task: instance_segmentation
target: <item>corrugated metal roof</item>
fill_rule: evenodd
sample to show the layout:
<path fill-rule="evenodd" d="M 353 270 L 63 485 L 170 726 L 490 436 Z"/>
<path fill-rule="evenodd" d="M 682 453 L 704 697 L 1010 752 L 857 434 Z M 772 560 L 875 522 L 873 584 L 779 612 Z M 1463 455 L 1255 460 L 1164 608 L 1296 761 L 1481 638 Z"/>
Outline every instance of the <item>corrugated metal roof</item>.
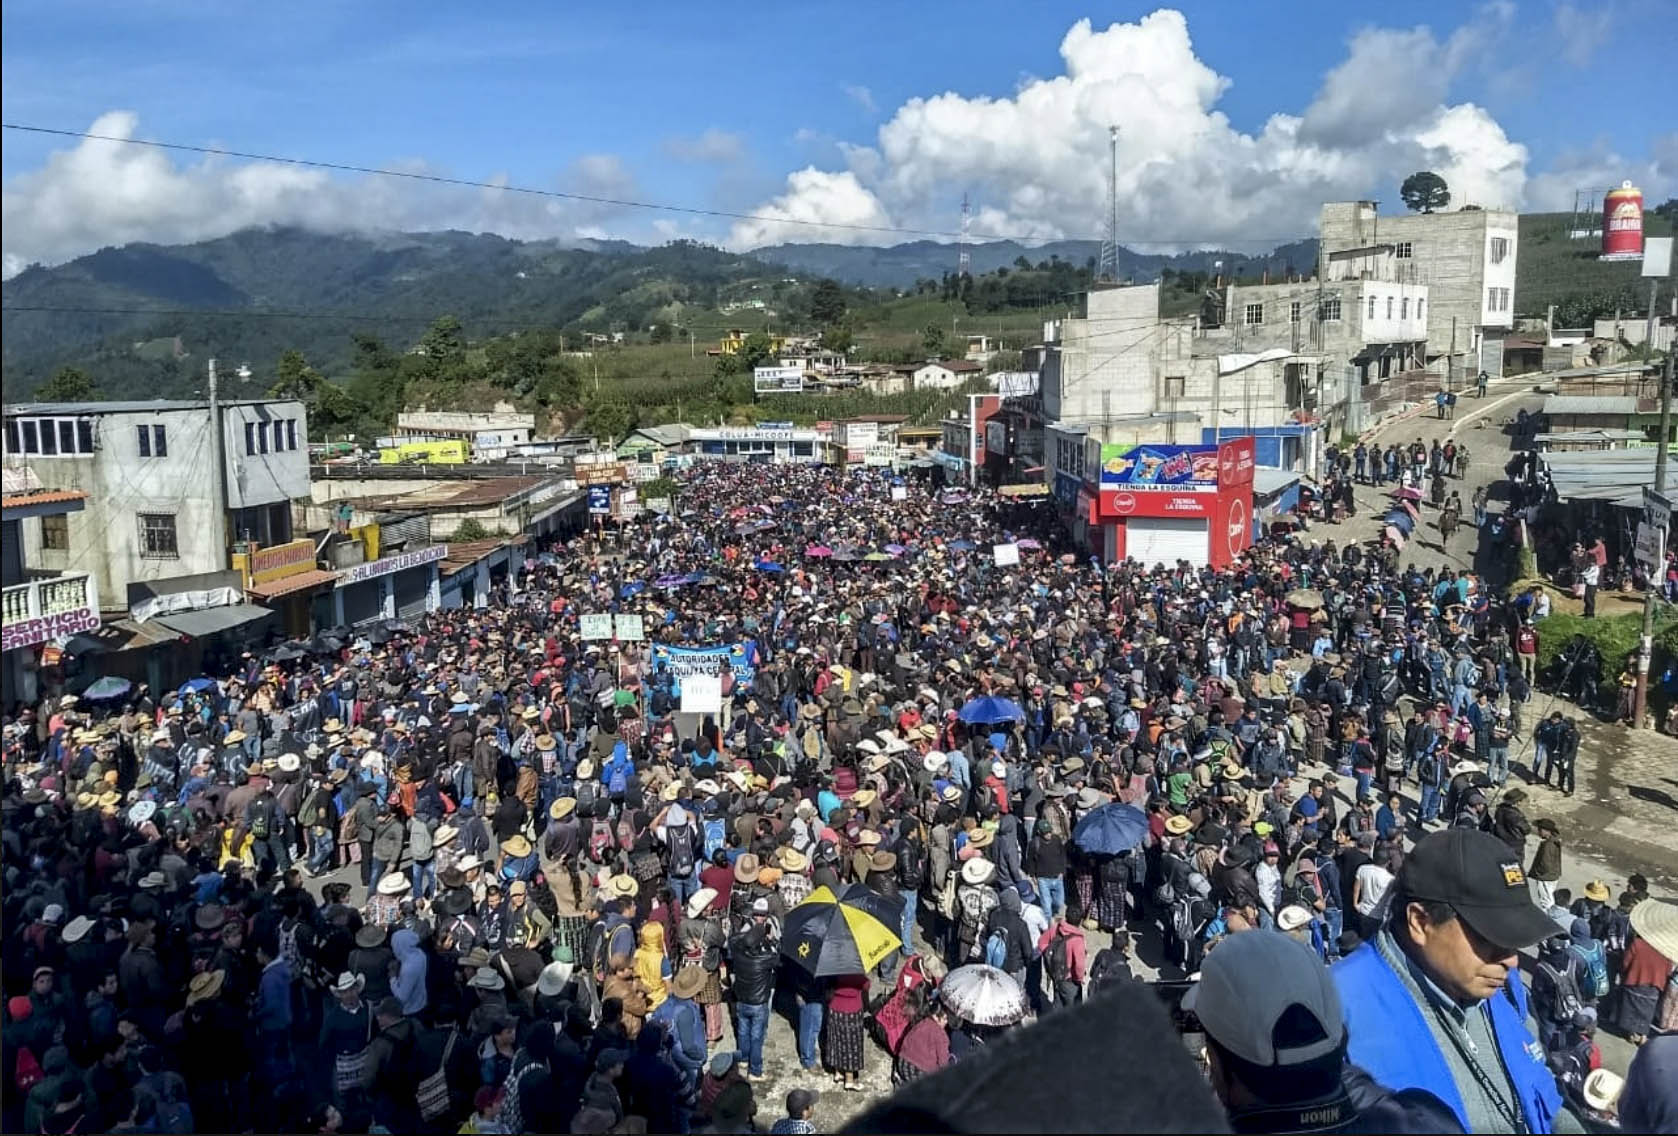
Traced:
<path fill-rule="evenodd" d="M 299 591 L 334 583 L 340 577 L 338 572 L 316 569 L 285 577 L 266 583 L 249 585 L 246 590 L 249 595 L 259 600 L 273 599 Z"/>
<path fill-rule="evenodd" d="M 1634 396 L 1551 395 L 1544 401 L 1542 413 L 1548 416 L 1589 415 L 1635 415 L 1638 411 L 1638 399 Z"/>
<path fill-rule="evenodd" d="M 272 617 L 275 613 L 267 608 L 251 604 L 235 604 L 214 608 L 176 612 L 155 617 L 156 621 L 183 635 L 195 638 L 211 635 L 261 619 Z"/>
<path fill-rule="evenodd" d="M 1599 500 L 1627 507 L 1642 507 L 1642 489 L 1653 484 L 1657 450 L 1653 447 L 1630 449 L 1582 451 L 1540 454 L 1541 467 L 1548 473 L 1559 500 Z"/>
<path fill-rule="evenodd" d="M 207 400 L 148 400 L 27 403 L 10 405 L 5 408 L 6 417 L 47 415 L 54 416 L 73 416 L 130 413 L 148 413 L 208 409 Z M 224 399 L 219 402 L 222 407 L 269 405 L 296 403 L 297 399 L 269 398 L 240 400 Z"/>
<path fill-rule="evenodd" d="M 1297 472 L 1261 466 L 1254 470 L 1254 492 L 1266 496 L 1278 493 L 1301 480 L 1301 475 Z"/>

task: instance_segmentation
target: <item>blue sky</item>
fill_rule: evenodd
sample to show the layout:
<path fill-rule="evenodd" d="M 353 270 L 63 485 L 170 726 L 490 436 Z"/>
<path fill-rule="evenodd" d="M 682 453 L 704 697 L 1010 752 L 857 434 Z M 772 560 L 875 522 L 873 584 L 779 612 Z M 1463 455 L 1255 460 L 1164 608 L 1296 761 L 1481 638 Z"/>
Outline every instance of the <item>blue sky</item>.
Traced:
<path fill-rule="evenodd" d="M 1374 23 L 1367 6 L 1320 2 L 1174 4 L 1181 19 L 1145 6 L 1100 9 L 1064 3 L 860 4 L 424 5 L 350 1 L 268 5 L 155 0 L 10 0 L 0 11 L 0 82 L 7 122 L 85 130 L 97 120 L 151 138 L 729 210 L 782 218 L 951 230 L 963 191 L 974 197 L 979 231 L 1040 236 L 1099 236 L 1105 193 L 1105 120 L 1122 123 L 1122 238 L 1193 244 L 1307 234 L 1324 195 L 1396 196 L 1396 180 L 1419 162 L 1451 169 L 1465 196 L 1486 203 L 1543 207 L 1630 176 L 1658 199 L 1678 189 L 1678 88 L 1666 53 L 1673 10 L 1667 0 L 1404 5 L 1401 22 Z M 744 225 L 599 207 L 557 207 L 350 177 L 315 180 L 299 172 L 151 152 L 145 159 L 9 131 L 4 140 L 6 260 L 57 259 L 122 239 L 187 239 L 266 220 L 349 227 L 462 225 L 524 236 L 610 233 L 643 241 L 684 234 L 740 244 L 789 238 L 889 242 L 887 235 L 768 222 Z"/>

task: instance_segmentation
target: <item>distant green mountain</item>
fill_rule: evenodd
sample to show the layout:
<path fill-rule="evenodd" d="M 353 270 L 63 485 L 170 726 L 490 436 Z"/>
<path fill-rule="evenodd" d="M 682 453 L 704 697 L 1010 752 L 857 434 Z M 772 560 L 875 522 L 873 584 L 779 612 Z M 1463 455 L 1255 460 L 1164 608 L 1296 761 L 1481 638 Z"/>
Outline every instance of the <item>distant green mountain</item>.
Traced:
<path fill-rule="evenodd" d="M 109 396 L 180 395 L 199 389 L 206 359 L 249 363 L 257 376 L 266 376 L 284 349 L 301 347 L 324 373 L 335 374 L 350 359 L 353 332 L 372 333 L 399 351 L 408 348 L 438 314 L 454 313 L 472 338 L 533 326 L 638 329 L 673 303 L 711 309 L 729 287 L 785 272 L 759 260 L 684 241 L 651 249 L 610 241 L 577 248 L 470 233 L 326 234 L 293 228 L 260 228 L 182 247 L 139 244 L 101 250 L 57 267 L 32 267 L 0 285 L 5 311 L 0 349 L 7 398 L 22 398 L 61 364 L 85 368 Z M 178 337 L 182 353 L 137 349 L 139 345 Z"/>

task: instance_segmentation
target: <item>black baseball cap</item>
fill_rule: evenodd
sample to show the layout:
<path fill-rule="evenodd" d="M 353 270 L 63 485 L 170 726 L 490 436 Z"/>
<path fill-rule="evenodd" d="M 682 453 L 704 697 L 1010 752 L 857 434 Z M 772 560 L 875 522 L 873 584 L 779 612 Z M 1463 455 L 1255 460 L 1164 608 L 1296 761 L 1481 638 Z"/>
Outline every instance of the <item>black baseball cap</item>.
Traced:
<path fill-rule="evenodd" d="M 1486 832 L 1462 828 L 1439 831 L 1423 838 L 1406 857 L 1397 880 L 1398 888 L 1410 899 L 1447 903 L 1480 936 L 1500 947 L 1516 951 L 1555 936 L 1555 923 L 1532 903 L 1525 871 L 1504 842 Z"/>

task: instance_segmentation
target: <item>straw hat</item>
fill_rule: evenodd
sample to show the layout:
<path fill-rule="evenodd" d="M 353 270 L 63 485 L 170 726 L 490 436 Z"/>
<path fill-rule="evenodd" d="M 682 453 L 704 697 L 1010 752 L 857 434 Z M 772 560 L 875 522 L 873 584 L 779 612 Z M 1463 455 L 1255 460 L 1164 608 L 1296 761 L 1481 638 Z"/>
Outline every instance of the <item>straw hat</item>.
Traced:
<path fill-rule="evenodd" d="M 990 881 L 995 875 L 995 865 L 990 861 L 983 858 L 973 858 L 964 863 L 961 870 L 961 875 L 963 882 L 975 886 L 982 885 Z"/>
<path fill-rule="evenodd" d="M 690 966 L 679 970 L 669 984 L 670 993 L 676 998 L 691 999 L 697 996 L 706 984 L 706 975 L 702 967 Z"/>
<path fill-rule="evenodd" d="M 1276 918 L 1278 928 L 1284 932 L 1296 930 L 1309 924 L 1311 920 L 1311 914 L 1305 907 L 1295 904 L 1291 904 L 1282 908 Z"/>
<path fill-rule="evenodd" d="M 508 856 L 514 858 L 522 858 L 530 854 L 532 847 L 528 839 L 521 834 L 515 834 L 503 842 L 501 846 L 503 852 Z"/>
<path fill-rule="evenodd" d="M 882 840 L 881 834 L 877 831 L 870 829 L 864 829 L 857 835 L 856 842 L 859 846 L 866 847 L 878 846 Z"/>
<path fill-rule="evenodd" d="M 366 981 L 365 976 L 354 972 L 346 971 L 339 974 L 330 989 L 335 993 L 346 993 L 353 989 L 358 990 L 364 988 Z"/>
<path fill-rule="evenodd" d="M 78 915 L 65 926 L 60 934 L 63 942 L 71 944 L 78 942 L 94 927 L 94 921 L 84 915 Z"/>
<path fill-rule="evenodd" d="M 887 768 L 890 764 L 890 757 L 884 754 L 876 754 L 868 759 L 866 766 L 869 772 L 878 772 Z"/>
<path fill-rule="evenodd" d="M 854 793 L 850 800 L 850 804 L 859 809 L 867 808 L 878 799 L 878 793 L 871 789 L 861 789 Z"/>
<path fill-rule="evenodd" d="M 1678 901 L 1649 898 L 1641 901 L 1631 909 L 1630 920 L 1633 930 L 1668 960 L 1678 959 Z"/>
<path fill-rule="evenodd" d="M 409 890 L 410 886 L 408 878 L 398 870 L 388 873 L 381 878 L 377 885 L 378 894 L 389 895 L 398 895 Z"/>
<path fill-rule="evenodd" d="M 695 892 L 689 899 L 686 905 L 686 912 L 689 919 L 697 919 L 718 899 L 718 893 L 714 888 L 702 887 Z"/>
<path fill-rule="evenodd" d="M 506 984 L 501 975 L 489 966 L 479 966 L 469 981 L 468 986 L 476 989 L 490 991 L 498 991 L 504 989 Z"/>
<path fill-rule="evenodd" d="M 579 780 L 589 780 L 593 778 L 595 774 L 595 767 L 592 759 L 584 758 L 578 762 L 575 772 L 575 777 Z"/>
<path fill-rule="evenodd" d="M 1187 816 L 1179 815 L 1174 815 L 1167 818 L 1165 822 L 1165 829 L 1168 834 L 1176 836 L 1186 835 L 1192 828 L 1192 824 Z"/>
<path fill-rule="evenodd" d="M 660 794 L 660 798 L 665 802 L 674 802 L 678 800 L 680 796 L 681 790 L 679 783 L 673 781 L 662 788 Z"/>
<path fill-rule="evenodd" d="M 1583 893 L 1586 899 L 1598 902 L 1606 902 L 1610 897 L 1610 890 L 1606 883 L 1597 879 L 1593 879 L 1584 886 Z"/>
<path fill-rule="evenodd" d="M 736 881 L 743 884 L 750 884 L 754 882 L 761 867 L 759 857 L 752 853 L 744 853 L 735 862 L 733 870 Z"/>
<path fill-rule="evenodd" d="M 621 874 L 610 877 L 605 888 L 614 896 L 620 898 L 632 898 L 638 895 L 639 885 L 633 876 Z"/>
<path fill-rule="evenodd" d="M 438 827 L 433 836 L 433 843 L 434 847 L 446 846 L 454 841 L 459 836 L 459 830 L 451 824 L 445 824 Z"/>
<path fill-rule="evenodd" d="M 484 863 L 479 857 L 473 854 L 469 854 L 456 861 L 455 869 L 463 873 L 482 868 Z"/>
<path fill-rule="evenodd" d="M 1618 1074 L 1606 1068 L 1599 1068 L 1588 1074 L 1583 1085 L 1582 1092 L 1585 1102 L 1590 1109 L 1600 1112 L 1609 1111 L 1616 1105 L 1624 1087 L 1624 1079 Z"/>
<path fill-rule="evenodd" d="M 578 801 L 573 797 L 563 797 L 554 801 L 550 808 L 550 816 L 556 820 L 561 820 L 570 815 L 575 811 Z"/>
<path fill-rule="evenodd" d="M 237 729 L 233 729 L 224 737 L 224 744 L 229 746 L 241 744 L 245 739 L 246 735 L 244 731 Z M 80 740 L 80 736 L 83 731 L 78 731 L 78 740 Z"/>
<path fill-rule="evenodd" d="M 978 828 L 968 838 L 968 846 L 977 849 L 982 849 L 991 845 L 994 840 L 994 834 L 990 829 Z"/>
<path fill-rule="evenodd" d="M 537 981 L 537 992 L 542 995 L 552 997 L 559 995 L 570 981 L 575 969 L 575 963 L 556 960 L 544 967 Z"/>
<path fill-rule="evenodd" d="M 299 755 L 294 753 L 282 753 L 277 761 L 277 767 L 282 772 L 298 772 L 301 767 L 301 759 Z"/>
<path fill-rule="evenodd" d="M 189 992 L 185 1002 L 188 1007 L 216 997 L 222 989 L 225 978 L 225 972 L 219 969 L 204 972 L 194 976 L 189 984 Z"/>
<path fill-rule="evenodd" d="M 789 846 L 779 849 L 777 856 L 779 865 L 784 872 L 791 873 L 798 873 L 804 871 L 809 865 L 808 858 L 801 852 Z"/>

